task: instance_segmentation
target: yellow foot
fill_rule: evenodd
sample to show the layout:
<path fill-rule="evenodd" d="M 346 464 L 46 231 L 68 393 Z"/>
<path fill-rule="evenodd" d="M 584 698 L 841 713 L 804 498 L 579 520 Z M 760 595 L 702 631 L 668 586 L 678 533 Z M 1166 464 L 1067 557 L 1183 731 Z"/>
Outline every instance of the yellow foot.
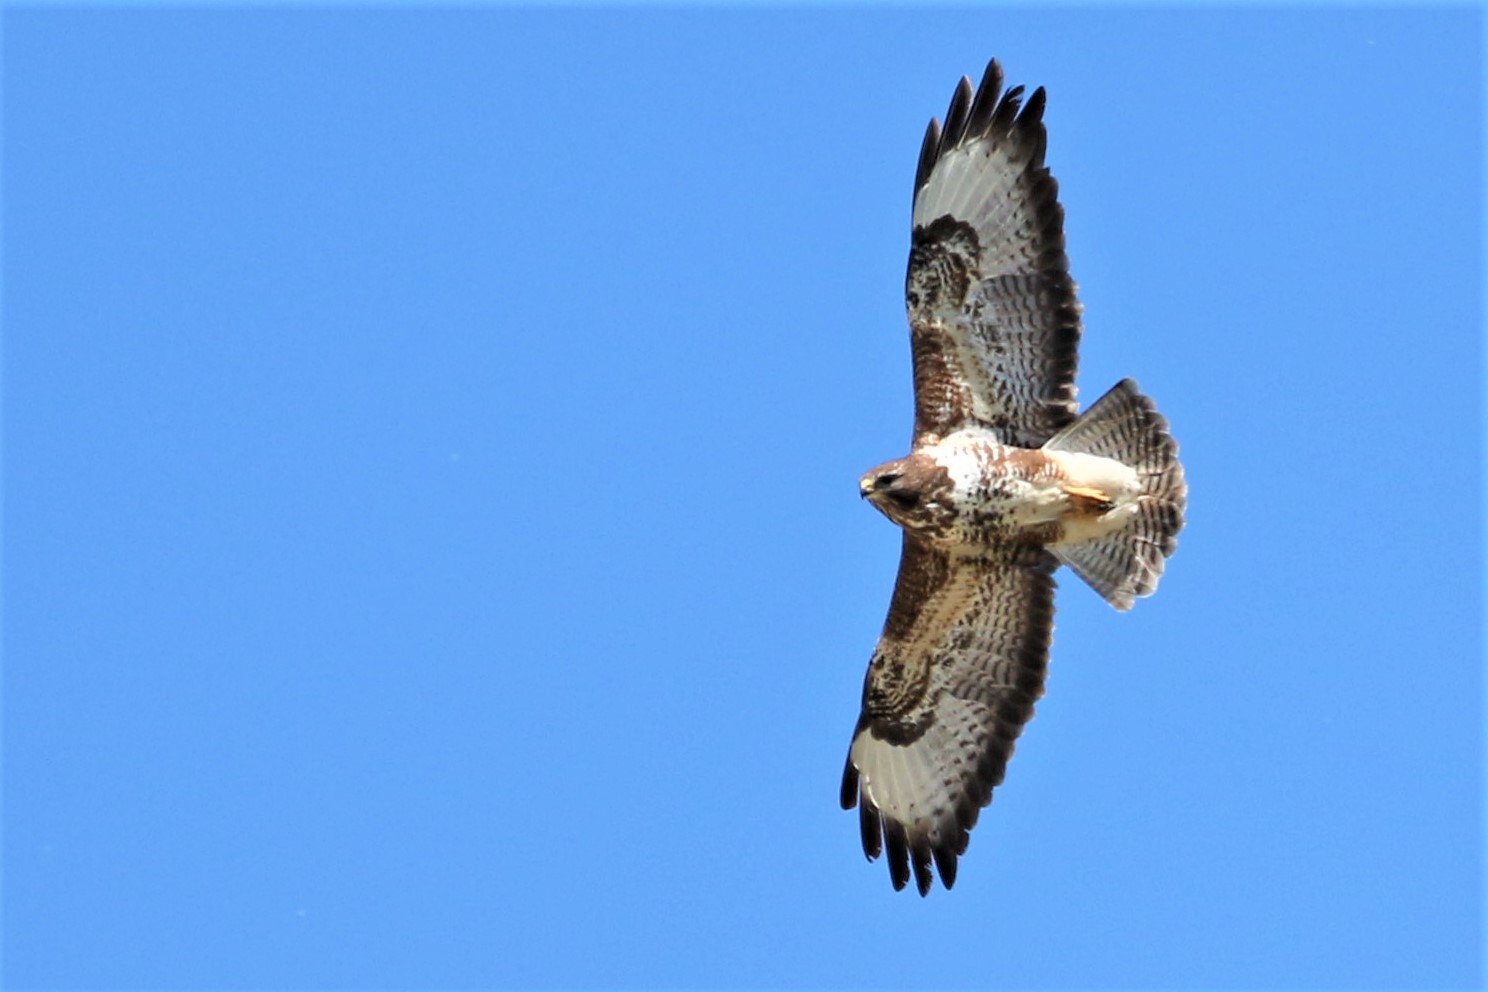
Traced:
<path fill-rule="evenodd" d="M 1071 501 L 1073 513 L 1077 515 L 1098 515 L 1107 512 L 1116 505 L 1104 491 L 1093 487 L 1065 486 L 1064 491 Z"/>

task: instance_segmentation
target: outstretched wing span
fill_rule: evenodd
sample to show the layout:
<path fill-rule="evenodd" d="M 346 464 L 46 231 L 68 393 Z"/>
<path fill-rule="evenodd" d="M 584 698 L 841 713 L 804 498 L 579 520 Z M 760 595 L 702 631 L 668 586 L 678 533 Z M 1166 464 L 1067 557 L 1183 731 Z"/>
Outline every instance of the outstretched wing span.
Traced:
<path fill-rule="evenodd" d="M 992 60 L 976 92 L 963 76 L 947 112 L 944 127 L 933 118 L 925 135 L 916 179 L 906 293 L 915 377 L 915 444 L 930 441 L 966 426 L 982 426 L 1003 443 L 1035 448 L 1075 417 L 1075 376 L 1081 313 L 1064 248 L 1063 215 L 1056 182 L 1045 166 L 1044 89 L 1037 89 L 1022 105 L 1022 86 L 1003 91 L 1000 64 Z"/>
<path fill-rule="evenodd" d="M 886 624 L 866 675 L 862 709 L 845 768 L 841 796 L 843 809 L 859 806 L 863 848 L 871 861 L 886 848 L 893 887 L 903 889 L 912 873 L 922 896 L 931 889 L 933 861 L 945 888 L 954 884 L 958 856 L 967 849 L 969 832 L 1003 776 L 1015 742 L 1043 691 L 1052 624 L 1055 558 L 1037 545 L 1003 543 L 974 550 L 938 548 L 906 531 L 898 577 Z"/>

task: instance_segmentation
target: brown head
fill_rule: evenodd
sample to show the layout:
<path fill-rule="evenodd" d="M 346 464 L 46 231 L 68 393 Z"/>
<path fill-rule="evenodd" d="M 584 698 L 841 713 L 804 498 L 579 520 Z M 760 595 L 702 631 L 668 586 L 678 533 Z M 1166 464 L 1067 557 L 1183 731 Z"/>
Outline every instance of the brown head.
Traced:
<path fill-rule="evenodd" d="M 953 500 L 954 483 L 948 471 L 931 456 L 918 453 L 879 465 L 865 473 L 860 480 L 860 494 L 891 520 L 902 527 L 917 530 L 940 530 L 950 525 L 957 515 Z"/>

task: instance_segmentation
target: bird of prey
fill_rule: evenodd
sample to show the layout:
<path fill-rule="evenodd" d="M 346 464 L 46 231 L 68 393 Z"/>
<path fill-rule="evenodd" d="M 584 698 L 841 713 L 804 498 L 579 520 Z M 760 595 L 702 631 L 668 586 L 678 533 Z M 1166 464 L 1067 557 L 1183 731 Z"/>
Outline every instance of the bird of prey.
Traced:
<path fill-rule="evenodd" d="M 860 494 L 902 529 L 902 554 L 887 619 L 867 671 L 862 702 L 841 785 L 841 806 L 859 809 L 862 846 L 870 861 L 885 851 L 895 890 L 914 880 L 922 896 L 932 887 L 932 865 L 949 890 L 980 811 L 1001 782 L 1016 740 L 1043 693 L 1053 616 L 1054 571 L 1065 563 L 1118 611 L 1154 591 L 1184 519 L 1187 488 L 1167 422 L 1131 380 L 1123 380 L 1078 416 L 1074 380 L 1082 312 L 1068 268 L 1056 182 L 1045 165 L 1044 90 L 1003 89 L 1003 71 L 994 59 L 976 89 L 963 77 L 942 124 L 932 118 L 924 139 L 915 181 L 906 293 L 914 380 L 914 425 L 910 454 L 867 471 L 860 481 Z"/>

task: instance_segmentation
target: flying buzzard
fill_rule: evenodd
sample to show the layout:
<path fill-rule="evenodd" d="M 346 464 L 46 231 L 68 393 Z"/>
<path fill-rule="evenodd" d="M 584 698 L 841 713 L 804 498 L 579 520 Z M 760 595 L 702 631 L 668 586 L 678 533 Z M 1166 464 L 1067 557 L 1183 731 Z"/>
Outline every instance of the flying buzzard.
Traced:
<path fill-rule="evenodd" d="M 1045 166 L 1044 89 L 1022 102 L 1022 86 L 1003 91 L 1002 68 L 993 60 L 976 90 L 962 78 L 942 124 L 931 119 L 916 174 L 906 291 L 915 391 L 914 437 L 909 455 L 874 468 L 860 479 L 860 494 L 903 530 L 902 557 L 885 627 L 871 660 L 841 788 L 842 808 L 859 807 L 862 845 L 870 861 L 887 849 L 892 885 L 901 890 L 913 875 L 922 896 L 932 885 L 932 863 L 949 889 L 981 808 L 986 806 L 1043 689 L 1053 620 L 1054 570 L 1065 563 L 1119 611 L 1154 591 L 1183 522 L 1187 487 L 1166 422 L 1131 380 L 1123 380 L 1077 417 L 1074 382 L 1081 310 L 1068 269 L 1056 183 Z"/>

